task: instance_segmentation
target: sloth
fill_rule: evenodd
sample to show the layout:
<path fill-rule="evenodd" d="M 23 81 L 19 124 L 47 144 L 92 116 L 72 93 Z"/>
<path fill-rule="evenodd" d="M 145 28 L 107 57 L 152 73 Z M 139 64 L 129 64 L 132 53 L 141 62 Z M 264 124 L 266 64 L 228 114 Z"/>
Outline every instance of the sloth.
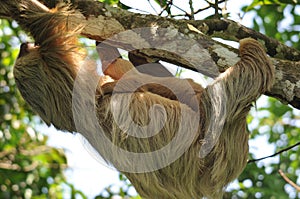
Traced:
<path fill-rule="evenodd" d="M 248 135 L 246 117 L 254 101 L 262 94 L 270 89 L 274 82 L 274 68 L 262 46 L 255 39 L 247 38 L 240 41 L 240 60 L 214 80 L 212 84 L 204 88 L 191 80 L 180 79 L 173 77 L 154 77 L 137 72 L 134 67 L 129 61 L 119 58 L 112 62 L 104 72 L 106 76 L 98 77 L 94 66 L 87 66 L 85 74 L 87 78 L 96 77 L 95 95 L 90 99 L 85 99 L 86 95 L 80 96 L 87 104 L 91 104 L 95 111 L 96 120 L 89 118 L 84 118 L 78 127 L 74 118 L 82 113 L 74 111 L 74 107 L 83 105 L 73 100 L 75 85 L 85 54 L 78 43 L 78 37 L 82 28 L 68 28 L 68 20 L 75 12 L 67 5 L 61 4 L 53 9 L 39 9 L 35 6 L 30 5 L 30 1 L 24 1 L 21 9 L 22 16 L 28 20 L 28 24 L 22 25 L 24 29 L 29 31 L 37 44 L 22 44 L 19 55 L 14 66 L 14 75 L 18 89 L 25 100 L 47 125 L 54 125 L 57 129 L 69 132 L 78 132 L 82 134 L 105 160 L 126 175 L 142 198 L 159 198 L 163 199 L 188 198 L 192 199 L 201 198 L 222 198 L 224 188 L 242 172 L 247 163 L 248 147 Z M 107 147 L 102 139 L 108 140 L 113 146 L 132 153 L 148 153 L 162 149 L 175 139 L 178 134 L 180 134 L 174 145 L 160 159 L 153 156 L 151 160 L 135 159 L 121 155 L 112 147 Z M 146 126 L 150 123 L 160 126 L 152 136 L 144 136 L 149 132 L 144 128 L 132 128 L 133 124 L 139 126 Z M 180 150 L 180 155 L 167 164 L 162 164 L 157 168 L 151 169 L 148 164 L 157 165 Z M 132 170 L 124 169 L 123 165 L 131 165 Z M 97 131 L 90 126 L 100 126 L 101 130 Z M 140 170 L 136 167 L 142 164 L 144 168 Z M 80 84 L 89 84 L 82 80 Z M 135 89 L 134 85 L 142 85 Z M 171 89 L 165 85 L 173 85 Z"/>

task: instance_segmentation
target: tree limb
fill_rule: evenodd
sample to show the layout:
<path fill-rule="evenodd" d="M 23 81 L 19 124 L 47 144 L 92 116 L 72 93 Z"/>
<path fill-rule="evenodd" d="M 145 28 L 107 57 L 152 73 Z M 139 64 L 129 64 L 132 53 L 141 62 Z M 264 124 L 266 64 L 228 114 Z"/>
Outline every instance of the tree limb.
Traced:
<path fill-rule="evenodd" d="M 191 21 L 191 23 L 205 34 L 210 36 L 215 37 L 221 38 L 226 40 L 237 41 L 244 38 L 251 37 L 255 39 L 260 40 L 265 46 L 268 54 L 272 57 L 280 59 L 284 59 L 294 61 L 300 61 L 300 52 L 296 49 L 287 46 L 281 43 L 277 40 L 269 37 L 261 33 L 254 30 L 241 25 L 239 23 L 229 20 L 210 19 L 210 20 Z"/>
<path fill-rule="evenodd" d="M 233 21 L 213 19 L 200 21 L 186 20 L 175 20 L 158 16 L 133 13 L 117 8 L 105 5 L 97 1 L 89 0 L 76 0 L 75 4 L 79 11 L 76 15 L 69 17 L 70 26 L 78 26 L 84 24 L 84 28 L 81 34 L 87 37 L 98 41 L 102 41 L 112 37 L 116 34 L 120 33 L 126 30 L 149 27 L 156 28 L 163 28 L 174 32 L 175 37 L 164 41 L 163 45 L 168 45 L 177 50 L 181 51 L 180 55 L 157 49 L 149 48 L 140 49 L 139 46 L 148 46 L 151 41 L 151 34 L 142 32 L 131 38 L 129 43 L 113 41 L 110 45 L 128 50 L 138 49 L 139 56 L 143 57 L 151 62 L 161 60 L 169 62 L 190 69 L 200 72 L 211 77 L 215 77 L 229 67 L 235 64 L 238 59 L 238 51 L 230 46 L 223 44 L 212 39 L 212 36 L 235 41 L 248 37 L 253 37 L 258 39 L 265 45 L 268 52 L 271 57 L 277 57 L 272 59 L 274 65 L 276 69 L 276 82 L 272 90 L 266 94 L 275 97 L 283 102 L 288 103 L 300 110 L 300 61 L 300 52 L 264 35 L 253 30 L 245 27 Z M 26 26 L 27 20 L 21 17 L 20 12 L 17 5 L 21 0 L 0 1 L 0 17 L 14 19 L 21 25 Z M 178 35 L 184 37 L 194 39 L 204 50 L 198 51 L 194 51 L 194 56 L 187 60 L 182 57 L 191 51 L 182 51 L 182 47 L 177 38 Z M 192 64 L 198 63 L 205 53 L 209 55 L 210 59 L 201 60 L 200 64 Z M 161 35 L 161 38 L 171 38 L 166 33 Z M 141 40 L 146 41 L 141 45 Z"/>

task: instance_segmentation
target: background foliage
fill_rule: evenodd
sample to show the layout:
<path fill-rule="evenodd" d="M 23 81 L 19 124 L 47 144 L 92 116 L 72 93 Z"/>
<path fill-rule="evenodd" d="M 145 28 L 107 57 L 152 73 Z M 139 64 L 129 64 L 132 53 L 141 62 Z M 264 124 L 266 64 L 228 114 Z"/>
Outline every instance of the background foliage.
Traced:
<path fill-rule="evenodd" d="M 66 158 L 62 150 L 47 146 L 47 137 L 40 132 L 36 132 L 35 128 L 41 122 L 24 102 L 16 88 L 12 72 L 12 67 L 18 53 L 18 46 L 20 42 L 24 42 L 24 34 L 15 22 L 9 22 L 5 20 L 0 20 L 0 153 L 0 198 L 74 198 L 78 196 L 86 198 L 84 194 L 74 188 L 65 178 L 63 172 L 67 165 Z M 293 198 L 300 198 L 300 194 L 282 179 L 278 172 L 281 168 L 291 180 L 300 184 L 300 166 L 300 148 L 296 147 L 273 158 L 248 164 L 245 170 L 239 178 L 227 191 L 225 198 L 274 198 L 278 199 Z M 257 103 L 257 107 L 248 118 L 249 128 L 251 132 L 251 140 L 250 145 L 262 139 L 266 140 L 265 145 L 272 148 L 274 152 L 278 151 L 299 142 L 300 128 L 300 112 L 273 99 L 264 97 Z M 252 13 L 254 15 L 252 28 L 300 50 L 299 34 L 300 26 L 300 11 L 299 0 L 254 0 L 251 4 L 242 8 L 241 15 Z M 226 12 L 224 0 L 220 0 L 217 5 L 207 0 L 207 7 L 195 9 L 196 1 L 189 0 L 190 10 L 185 10 L 171 0 L 156 0 L 149 2 L 149 6 L 159 6 L 161 10 L 156 10 L 156 14 L 168 17 L 177 18 L 200 19 L 203 11 L 211 10 L 211 14 L 206 18 L 219 17 L 229 18 L 231 13 Z M 112 198 L 115 194 L 124 197 L 139 198 L 139 196 L 130 196 L 128 191 L 131 186 L 127 179 L 120 175 L 120 179 L 124 186 L 120 187 L 118 191 L 114 193 L 109 186 L 95 198 Z M 125 9 L 141 11 L 130 7 L 117 0 L 101 0 L 108 4 L 113 4 Z M 250 158 L 258 158 L 254 155 L 255 150 L 261 150 L 258 148 L 250 152 Z"/>

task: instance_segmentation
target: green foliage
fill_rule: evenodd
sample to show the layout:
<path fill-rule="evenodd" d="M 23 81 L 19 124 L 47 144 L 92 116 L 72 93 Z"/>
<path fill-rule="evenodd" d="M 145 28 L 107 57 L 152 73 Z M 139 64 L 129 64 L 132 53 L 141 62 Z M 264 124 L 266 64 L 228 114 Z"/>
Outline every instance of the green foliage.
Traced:
<path fill-rule="evenodd" d="M 33 129 L 40 122 L 23 100 L 16 89 L 12 71 L 12 67 L 18 53 L 18 46 L 24 34 L 15 23 L 0 19 L 0 198 L 6 199 L 15 198 L 34 198 L 38 199 L 49 198 L 86 198 L 85 194 L 75 189 L 74 185 L 67 183 L 62 171 L 68 166 L 63 151 L 47 146 L 47 137 Z M 237 181 L 236 186 L 230 189 L 224 198 L 272 198 L 281 199 L 290 198 L 300 198 L 299 194 L 277 173 L 280 168 L 294 182 L 299 183 L 300 165 L 300 147 L 296 147 L 275 157 L 253 163 L 249 163 Z M 284 105 L 272 98 L 266 98 L 263 106 L 259 106 L 256 110 L 251 112 L 248 118 L 251 140 L 255 141 L 262 137 L 267 137 L 267 143 L 258 148 L 260 154 L 268 156 L 263 151 L 266 146 L 272 146 L 275 152 L 286 148 L 299 142 L 300 128 L 300 112 L 288 106 Z M 244 7 L 242 11 L 256 13 L 253 19 L 254 29 L 300 50 L 299 34 L 300 14 L 299 0 L 254 0 L 249 6 Z M 117 187 L 111 185 L 101 192 L 96 198 L 103 199 L 110 199 L 116 195 L 126 198 L 135 199 L 140 199 L 140 196 L 130 196 L 130 190 L 134 188 L 124 176 L 120 175 L 121 186 Z M 172 7 L 169 0 L 153 0 L 171 17 Z M 123 9 L 131 9 L 118 0 L 102 0 L 100 1 L 110 5 L 116 5 Z M 256 154 L 251 153 L 249 159 L 259 158 Z M 177 71 L 179 75 L 183 71 Z"/>
<path fill-rule="evenodd" d="M 231 194 L 236 195 L 240 198 L 274 198 L 278 199 L 295 198 L 300 198 L 294 190 L 282 178 L 278 173 L 279 168 L 288 173 L 288 177 L 296 183 L 299 174 L 300 158 L 298 154 L 300 153 L 300 147 L 296 147 L 273 158 L 272 158 L 254 163 L 249 163 L 244 171 L 239 178 L 239 188 L 231 192 Z M 254 117 L 250 116 L 249 120 L 251 129 L 251 139 L 254 140 L 259 137 L 266 135 L 268 138 L 269 143 L 275 147 L 275 152 L 286 148 L 300 141 L 299 140 L 300 131 L 299 127 L 300 117 L 299 111 L 294 110 L 288 106 L 284 105 L 272 98 L 268 98 L 268 103 L 267 105 L 257 109 L 254 114 L 258 116 Z M 252 159 L 256 156 L 250 153 L 250 158 Z M 266 156 L 272 154 L 264 154 L 263 151 L 260 152 Z M 250 183 L 252 186 L 245 186 Z M 265 146 L 261 146 L 262 150 Z"/>
<path fill-rule="evenodd" d="M 114 196 L 118 196 L 127 199 L 141 199 L 141 197 L 139 196 L 132 196 L 130 193 L 130 189 L 134 189 L 130 182 L 129 181 L 123 174 L 119 174 L 119 179 L 121 183 L 121 186 L 119 186 L 111 185 L 104 189 L 99 195 L 94 198 L 97 199 L 113 199 Z"/>
<path fill-rule="evenodd" d="M 100 2 L 110 5 L 116 5 L 120 8 L 126 10 L 130 9 L 132 8 L 124 4 L 118 0 L 99 0 Z"/>
<path fill-rule="evenodd" d="M 34 130 L 34 127 L 41 122 L 32 112 L 24 102 L 16 88 L 12 71 L 12 67 L 18 54 L 18 47 L 20 42 L 20 38 L 24 34 L 14 22 L 12 23 L 5 20 L 0 20 L 0 113 L 0 199 L 28 198 L 44 199 L 49 198 L 64 198 L 65 191 L 70 189 L 73 191 L 69 195 L 74 196 L 79 193 L 72 189 L 71 185 L 67 184 L 63 172 L 67 164 L 65 156 L 62 150 L 55 149 L 46 145 L 47 137 Z"/>
<path fill-rule="evenodd" d="M 300 147 L 296 147 L 273 158 L 255 163 L 250 163 L 239 178 L 239 182 L 240 188 L 231 193 L 242 198 L 277 198 L 281 199 L 290 198 L 300 198 L 300 196 L 278 173 L 279 169 L 283 170 L 290 179 L 295 183 L 299 182 L 300 156 L 299 158 Z M 255 117 L 252 116 L 248 117 L 251 128 L 251 138 L 254 140 L 262 136 L 267 136 L 269 143 L 265 143 L 274 147 L 274 152 L 284 149 L 299 142 L 300 126 L 300 112 L 288 106 L 282 104 L 273 98 L 269 98 L 267 105 L 258 109 Z M 297 1 L 276 0 L 272 1 L 254 0 L 252 4 L 242 9 L 245 11 L 251 11 L 257 13 L 253 20 L 254 29 L 278 40 L 290 46 L 300 49 L 299 36 L 299 27 L 300 21 L 299 16 L 300 8 Z M 251 187 L 244 187 L 244 181 L 253 183 Z M 254 154 L 250 154 L 250 158 L 254 158 Z M 266 156 L 272 154 L 265 154 Z"/>
<path fill-rule="evenodd" d="M 117 5 L 119 2 L 119 0 L 100 0 L 100 2 L 110 5 Z"/>
<path fill-rule="evenodd" d="M 166 6 L 167 6 L 168 2 L 167 0 L 155 0 L 155 2 L 159 5 L 161 6 L 159 7 L 163 7 L 162 8 Z"/>
<path fill-rule="evenodd" d="M 247 7 L 247 11 L 251 10 L 258 6 L 274 5 L 287 4 L 296 4 L 300 2 L 297 0 L 255 0 L 248 6 Z"/>
<path fill-rule="evenodd" d="M 300 17 L 299 18 L 300 11 L 300 7 L 295 3 L 300 3 L 295 0 L 267 0 L 269 1 L 261 0 L 254 0 L 251 5 L 244 7 L 242 10 L 246 12 L 253 11 L 257 14 L 253 19 L 254 26 L 253 29 L 254 29 L 276 39 L 290 46 L 300 49 L 300 44 L 299 40 L 300 35 L 299 31 Z"/>

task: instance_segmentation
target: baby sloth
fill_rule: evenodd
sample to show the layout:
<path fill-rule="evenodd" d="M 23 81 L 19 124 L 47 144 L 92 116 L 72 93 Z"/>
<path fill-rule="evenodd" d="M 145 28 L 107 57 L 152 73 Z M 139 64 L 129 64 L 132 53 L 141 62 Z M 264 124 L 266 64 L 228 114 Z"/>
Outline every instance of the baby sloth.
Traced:
<path fill-rule="evenodd" d="M 156 78 L 136 72 L 127 75 L 126 71 L 134 71 L 132 64 L 119 58 L 109 66 L 106 75 L 110 75 L 114 81 L 107 83 L 100 83 L 95 90 L 96 96 L 91 100 L 87 99 L 86 104 L 92 104 L 96 113 L 96 120 L 89 118 L 83 118 L 80 126 L 76 125 L 75 118 L 82 113 L 72 111 L 74 107 L 73 91 L 76 78 L 84 59 L 84 54 L 78 45 L 76 40 L 81 30 L 68 28 L 68 19 L 75 13 L 67 5 L 60 5 L 52 10 L 38 9 L 25 1 L 22 16 L 27 18 L 29 22 L 24 29 L 29 30 L 38 45 L 23 44 L 14 68 L 16 83 L 22 95 L 36 113 L 49 125 L 53 125 L 58 129 L 70 132 L 78 132 L 83 135 L 106 161 L 125 174 L 143 198 L 176 199 L 196 199 L 204 197 L 214 199 L 222 197 L 224 187 L 238 176 L 246 166 L 248 150 L 248 133 L 246 127 L 246 117 L 253 103 L 261 94 L 270 89 L 274 81 L 274 69 L 262 46 L 254 39 L 244 39 L 240 41 L 240 61 L 220 75 L 211 85 L 204 89 L 199 85 L 189 80 L 190 90 L 184 87 L 186 81 L 172 77 L 166 78 Z M 156 152 L 162 149 L 175 139 L 179 133 L 181 134 L 175 145 L 162 156 L 151 156 L 152 159 L 135 159 L 130 156 L 121 156 L 119 149 L 134 154 Z M 155 169 L 148 168 L 149 164 L 158 165 L 179 151 L 183 151 L 172 161 Z M 144 127 L 150 123 L 161 127 L 150 137 L 143 136 L 150 130 Z M 90 76 L 96 76 L 95 70 L 90 66 Z M 151 107 L 158 105 L 160 111 L 150 111 Z M 112 147 L 103 143 L 103 138 L 112 143 Z M 132 171 L 124 169 L 123 165 L 131 165 Z M 93 125 L 100 126 L 100 131 L 94 130 Z M 143 85 L 132 92 L 134 85 Z M 162 85 L 173 85 L 171 90 Z M 146 168 L 140 170 L 136 167 L 141 165 Z M 132 125 L 142 126 L 140 128 L 132 128 Z M 219 123 L 224 124 L 219 128 Z M 35 10 L 31 12 L 33 6 Z M 85 99 L 85 94 L 81 98 Z M 83 104 L 74 104 L 78 106 Z"/>

